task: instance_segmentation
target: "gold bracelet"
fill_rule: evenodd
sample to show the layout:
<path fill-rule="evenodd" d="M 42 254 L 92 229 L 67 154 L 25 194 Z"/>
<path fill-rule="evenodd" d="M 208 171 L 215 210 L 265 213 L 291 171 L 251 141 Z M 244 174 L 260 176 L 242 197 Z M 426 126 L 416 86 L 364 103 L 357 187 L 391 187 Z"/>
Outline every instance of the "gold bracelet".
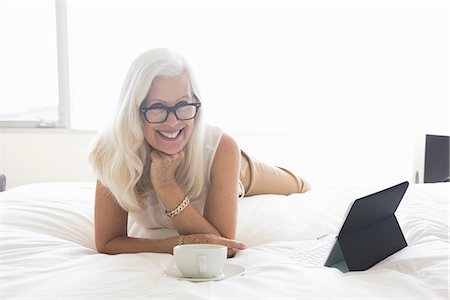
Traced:
<path fill-rule="evenodd" d="M 182 245 L 184 244 L 184 240 L 185 236 L 184 235 L 180 235 L 179 237 L 178 235 L 177 242 L 177 246 Z"/>
<path fill-rule="evenodd" d="M 166 215 L 172 218 L 176 216 L 182 212 L 190 203 L 190 199 L 189 196 L 186 195 L 184 199 L 176 208 L 171 211 L 166 211 Z"/>

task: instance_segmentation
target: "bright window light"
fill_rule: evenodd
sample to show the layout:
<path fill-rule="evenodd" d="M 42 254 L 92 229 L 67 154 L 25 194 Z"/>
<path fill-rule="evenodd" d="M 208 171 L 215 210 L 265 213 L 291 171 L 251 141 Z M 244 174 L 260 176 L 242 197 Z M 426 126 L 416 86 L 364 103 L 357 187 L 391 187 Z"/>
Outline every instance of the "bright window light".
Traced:
<path fill-rule="evenodd" d="M 0 96 L 1 106 L 0 121 L 15 121 L 43 123 L 54 122 L 59 119 L 59 111 L 57 63 L 55 5 L 53 1 L 7 1 L 1 3 L 0 16 L 0 34 L 1 38 L 0 55 Z"/>
<path fill-rule="evenodd" d="M 69 1 L 67 6 L 71 79 L 72 125 L 80 129 L 94 129 L 102 127 L 108 120 L 116 104 L 122 83 L 128 68 L 134 58 L 143 51 L 160 46 L 172 48 L 185 56 L 192 66 L 198 81 L 207 120 L 227 130 L 250 131 L 304 130 L 309 131 L 346 131 L 350 129 L 369 129 L 380 130 L 405 129 L 420 130 L 446 127 L 448 114 L 442 108 L 448 108 L 447 85 L 442 80 L 448 80 L 448 30 L 446 13 L 438 3 L 418 5 L 409 2 L 337 1 L 210 1 Z M 426 101 L 431 97 L 437 106 L 427 106 Z"/>

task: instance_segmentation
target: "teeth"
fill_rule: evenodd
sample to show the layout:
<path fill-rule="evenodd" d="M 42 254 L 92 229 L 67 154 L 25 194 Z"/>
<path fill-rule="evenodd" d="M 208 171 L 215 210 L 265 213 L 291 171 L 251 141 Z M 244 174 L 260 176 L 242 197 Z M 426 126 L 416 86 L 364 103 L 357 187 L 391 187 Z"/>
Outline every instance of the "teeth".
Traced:
<path fill-rule="evenodd" d="M 169 138 L 173 139 L 177 137 L 181 130 L 174 132 L 169 132 L 159 131 L 159 133 L 168 138 Z"/>

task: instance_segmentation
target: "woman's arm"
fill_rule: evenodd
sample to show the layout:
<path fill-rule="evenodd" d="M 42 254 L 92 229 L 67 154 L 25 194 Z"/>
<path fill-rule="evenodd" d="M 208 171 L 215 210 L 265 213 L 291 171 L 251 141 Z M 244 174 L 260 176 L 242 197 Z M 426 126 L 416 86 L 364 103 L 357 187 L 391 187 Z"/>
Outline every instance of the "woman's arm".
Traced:
<path fill-rule="evenodd" d="M 103 185 L 98 181 L 96 186 L 95 203 L 94 221 L 95 229 L 95 239 L 97 250 L 102 253 L 112 254 L 140 252 L 146 251 L 155 252 L 169 252 L 176 242 L 175 238 L 171 239 L 155 241 L 129 238 L 127 234 L 127 227 L 128 213 L 121 208 L 108 188 Z"/>
<path fill-rule="evenodd" d="M 234 140 L 228 135 L 223 135 L 214 158 L 211 171 L 211 182 L 205 206 L 204 215 L 201 215 L 194 206 L 190 205 L 172 219 L 173 224 L 179 233 L 184 235 L 201 233 L 218 235 L 234 240 L 236 233 L 237 203 L 238 195 L 238 178 L 240 159 L 240 152 L 238 147 Z M 176 168 L 184 157 L 184 153 L 180 153 L 170 156 L 152 151 L 152 159 L 151 176 L 153 185 L 158 196 L 164 205 L 166 210 L 170 211 L 178 206 L 185 196 L 184 193 L 176 182 L 174 176 Z"/>
<path fill-rule="evenodd" d="M 232 239 L 236 237 L 238 202 L 238 187 L 240 160 L 240 150 L 233 138 L 226 134 L 224 134 L 216 152 L 211 169 L 211 182 L 204 210 L 204 216 L 219 232 L 223 236 Z"/>
<path fill-rule="evenodd" d="M 148 252 L 168 253 L 172 253 L 174 247 L 177 243 L 177 237 L 173 237 L 164 239 L 156 239 L 154 240 L 128 237 L 127 232 L 127 225 L 128 213 L 119 206 L 110 190 L 97 181 L 95 201 L 95 241 L 98 252 L 108 254 Z M 246 246 L 242 243 L 211 234 L 191 234 L 184 237 L 184 243 L 188 244 L 193 243 L 223 244 L 229 248 L 228 256 L 235 255 L 237 249 L 244 249 Z"/>

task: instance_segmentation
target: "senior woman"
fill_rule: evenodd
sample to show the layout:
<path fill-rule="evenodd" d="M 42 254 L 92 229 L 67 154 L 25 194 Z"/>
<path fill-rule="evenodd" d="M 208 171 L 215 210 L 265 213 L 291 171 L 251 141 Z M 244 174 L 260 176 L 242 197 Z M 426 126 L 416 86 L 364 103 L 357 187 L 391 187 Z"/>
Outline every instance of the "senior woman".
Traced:
<path fill-rule="evenodd" d="M 95 197 L 95 241 L 98 252 L 111 254 L 143 252 L 171 253 L 175 245 L 191 243 L 213 243 L 227 246 L 229 257 L 246 247 L 245 243 L 235 240 L 236 236 L 238 201 L 240 197 L 259 194 L 290 194 L 309 190 L 308 183 L 285 169 L 269 166 L 255 160 L 240 150 L 233 138 L 216 127 L 204 124 L 201 97 L 190 68 L 182 56 L 170 50 L 158 48 L 145 52 L 136 58 L 130 68 L 123 85 L 118 108 L 111 124 L 98 135 L 92 146 L 90 160 L 98 178 Z M 129 214 L 138 223 L 147 228 L 175 228 L 179 236 L 156 239 L 128 238 L 127 223 Z"/>

